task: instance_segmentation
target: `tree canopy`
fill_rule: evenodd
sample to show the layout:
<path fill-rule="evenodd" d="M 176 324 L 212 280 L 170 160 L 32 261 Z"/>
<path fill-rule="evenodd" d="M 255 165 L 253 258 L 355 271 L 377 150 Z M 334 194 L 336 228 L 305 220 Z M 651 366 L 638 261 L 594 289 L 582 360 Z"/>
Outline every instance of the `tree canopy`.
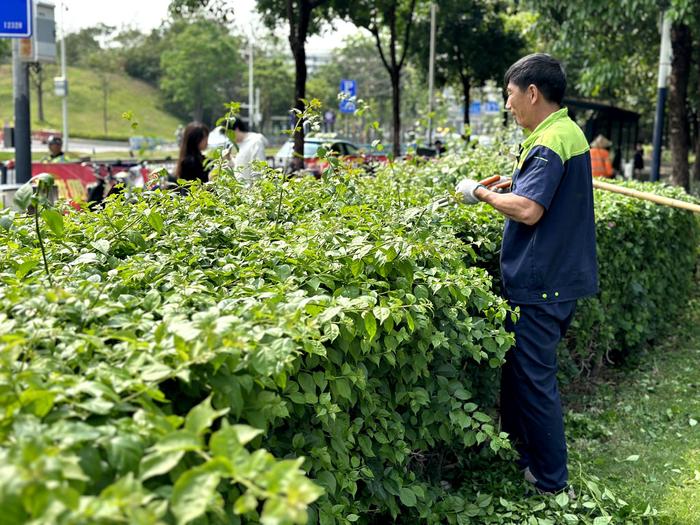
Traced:
<path fill-rule="evenodd" d="M 228 99 L 227 95 L 236 79 L 242 75 L 242 65 L 239 59 L 238 50 L 240 46 L 238 40 L 227 32 L 225 27 L 215 21 L 199 18 L 191 22 L 179 21 L 173 34 L 169 36 L 166 48 L 161 57 L 162 77 L 160 83 L 163 92 L 195 120 L 202 120 L 205 114 L 219 113 Z"/>

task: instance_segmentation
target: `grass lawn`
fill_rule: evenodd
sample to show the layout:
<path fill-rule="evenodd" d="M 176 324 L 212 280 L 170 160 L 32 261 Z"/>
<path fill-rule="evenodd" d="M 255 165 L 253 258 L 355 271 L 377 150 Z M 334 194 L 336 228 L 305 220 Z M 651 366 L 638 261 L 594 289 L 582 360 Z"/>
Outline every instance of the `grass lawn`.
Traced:
<path fill-rule="evenodd" d="M 163 102 L 157 89 L 143 82 L 134 79 L 125 74 L 111 74 L 107 75 L 109 88 L 107 100 L 107 128 L 105 132 L 103 113 L 103 93 L 101 80 L 98 74 L 90 70 L 79 68 L 68 68 L 69 89 L 68 110 L 70 133 L 71 137 L 127 139 L 131 136 L 153 136 L 174 141 L 174 133 L 180 121 L 163 109 Z M 31 106 L 32 130 L 47 129 L 62 130 L 62 100 L 54 95 L 53 84 L 53 77 L 60 75 L 57 65 L 47 65 L 44 69 L 44 104 L 45 122 L 38 122 L 38 105 L 35 85 L 31 84 Z M 0 122 L 11 121 L 13 116 L 12 74 L 10 65 L 1 65 L 0 70 L 0 100 L 9 102 L 0 104 Z M 139 123 L 136 129 L 132 129 L 130 122 L 122 118 L 122 113 L 133 111 L 134 120 Z"/>
<path fill-rule="evenodd" d="M 685 319 L 679 319 L 676 334 L 641 355 L 625 369 L 609 372 L 593 393 L 575 401 L 582 409 L 567 416 L 571 465 L 600 478 L 602 483 L 631 504 L 641 508 L 648 504 L 657 509 L 659 514 L 654 523 L 673 525 L 700 524 L 700 385 L 700 298 L 690 303 Z"/>

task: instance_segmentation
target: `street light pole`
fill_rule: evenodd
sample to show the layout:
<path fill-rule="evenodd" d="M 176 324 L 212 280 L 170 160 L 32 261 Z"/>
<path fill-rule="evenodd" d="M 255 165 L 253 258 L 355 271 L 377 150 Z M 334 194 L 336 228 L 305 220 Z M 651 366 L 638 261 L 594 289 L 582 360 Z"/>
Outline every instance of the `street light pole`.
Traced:
<path fill-rule="evenodd" d="M 29 89 L 29 74 L 27 64 L 20 59 L 20 42 L 17 38 L 12 41 L 13 79 L 14 105 L 15 115 L 14 136 L 15 158 L 15 183 L 27 183 L 31 178 L 31 135 Z"/>
<path fill-rule="evenodd" d="M 66 38 L 64 18 L 65 6 L 63 0 L 62 0 L 60 4 L 61 15 L 60 19 L 61 29 L 61 73 L 64 82 L 65 90 L 62 100 L 62 121 L 63 127 L 62 131 L 63 151 L 67 152 L 69 147 L 68 118 L 68 103 L 67 99 L 68 93 L 67 70 L 66 57 Z"/>
<path fill-rule="evenodd" d="M 248 113 L 249 117 L 248 124 L 252 131 L 254 124 L 255 113 L 254 88 L 254 49 L 252 31 L 249 40 L 249 47 L 248 51 L 249 57 L 249 70 L 248 89 L 249 93 L 248 100 Z"/>
<path fill-rule="evenodd" d="M 433 119 L 432 115 L 433 111 L 434 95 L 435 56 L 436 36 L 436 14 L 437 6 L 435 2 L 431 2 L 431 15 L 430 38 L 429 74 L 429 89 L 428 112 L 428 116 L 427 145 L 430 146 L 433 141 Z"/>
<path fill-rule="evenodd" d="M 654 182 L 658 181 L 660 177 L 660 169 L 663 131 L 664 127 L 664 113 L 667 94 L 668 79 L 671 68 L 671 57 L 672 53 L 671 42 L 671 19 L 668 11 L 664 11 L 661 33 L 661 46 L 660 50 L 656 114 L 653 138 L 653 153 L 650 180 Z"/>

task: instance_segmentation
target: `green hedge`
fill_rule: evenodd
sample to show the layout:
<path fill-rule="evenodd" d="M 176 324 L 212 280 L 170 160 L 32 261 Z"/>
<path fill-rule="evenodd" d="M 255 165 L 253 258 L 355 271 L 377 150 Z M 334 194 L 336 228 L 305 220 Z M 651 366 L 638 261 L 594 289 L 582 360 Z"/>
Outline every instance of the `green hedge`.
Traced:
<path fill-rule="evenodd" d="M 492 280 L 503 221 L 485 206 L 456 207 L 433 214 L 423 206 L 465 174 L 482 175 L 507 168 L 503 158 L 478 149 L 461 160 L 391 166 L 371 178 L 350 170 L 325 181 L 271 177 L 245 190 L 224 174 L 209 191 L 196 186 L 185 196 L 154 192 L 130 204 L 116 198 L 100 213 L 69 213 L 64 230 L 43 231 L 54 288 L 48 285 L 32 220 L 5 211 L 0 221 L 0 243 L 8 247 L 0 257 L 0 512 L 8 523 L 83 523 L 305 523 L 308 517 L 319 523 L 478 523 L 480 514 L 494 511 L 490 499 L 454 497 L 473 460 L 509 453 L 509 444 L 491 417 L 498 368 L 513 339 L 503 328 L 509 310 Z M 656 258 L 668 272 L 653 282 L 651 266 L 611 282 L 602 266 L 603 283 L 638 283 L 652 302 L 666 286 L 675 286 L 668 309 L 682 307 L 694 260 L 697 229 L 690 215 L 642 204 L 601 239 L 601 259 L 632 267 L 626 252 L 604 253 L 623 232 L 646 231 L 638 215 L 659 225 L 645 245 L 661 251 L 671 242 L 674 255 Z M 641 319 L 642 304 L 623 305 L 623 289 L 582 306 L 572 340 L 576 363 L 590 362 L 584 348 L 600 356 L 627 331 L 627 317 L 614 316 L 614 330 L 592 334 L 601 310 L 630 311 L 630 319 Z M 629 205 L 611 197 L 602 212 L 608 223 Z M 635 344 L 651 337 L 668 316 L 628 343 Z M 671 240 L 669 231 L 685 233 Z"/>

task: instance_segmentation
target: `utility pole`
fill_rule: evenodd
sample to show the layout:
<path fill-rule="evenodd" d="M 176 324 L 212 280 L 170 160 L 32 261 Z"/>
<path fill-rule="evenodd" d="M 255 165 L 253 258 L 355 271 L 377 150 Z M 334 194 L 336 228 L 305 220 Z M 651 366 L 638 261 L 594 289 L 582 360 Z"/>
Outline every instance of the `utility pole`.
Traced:
<path fill-rule="evenodd" d="M 429 89 L 428 112 L 427 146 L 430 146 L 433 142 L 433 119 L 432 115 L 433 111 L 434 95 L 435 56 L 436 38 L 436 16 L 437 6 L 435 2 L 431 2 L 431 16 L 430 39 L 429 73 Z"/>
<path fill-rule="evenodd" d="M 653 154 L 650 180 L 654 182 L 658 181 L 660 177 L 660 169 L 663 131 L 664 127 L 664 114 L 667 95 L 668 78 L 670 73 L 671 67 L 672 50 L 671 45 L 671 19 L 668 11 L 663 11 L 662 16 L 663 18 L 661 30 L 661 46 L 660 50 L 657 99 L 656 112 L 653 139 Z"/>
<path fill-rule="evenodd" d="M 252 30 L 251 31 L 248 50 L 249 58 L 249 68 L 248 89 L 249 93 L 248 100 L 248 125 L 252 129 L 255 124 L 255 104 L 254 81 L 254 48 Z"/>
<path fill-rule="evenodd" d="M 29 88 L 29 73 L 27 64 L 20 59 L 20 41 L 16 39 L 12 43 L 13 83 L 15 118 L 14 136 L 15 146 L 15 183 L 27 183 L 31 178 L 31 142 Z"/>
<path fill-rule="evenodd" d="M 61 16 L 60 20 L 61 28 L 61 73 L 65 89 L 62 99 L 62 122 L 63 126 L 62 131 L 63 151 L 67 153 L 69 146 L 68 117 L 68 102 L 67 98 L 68 94 L 67 66 L 66 61 L 66 37 L 64 20 L 65 4 L 64 0 L 62 0 L 60 4 Z"/>

